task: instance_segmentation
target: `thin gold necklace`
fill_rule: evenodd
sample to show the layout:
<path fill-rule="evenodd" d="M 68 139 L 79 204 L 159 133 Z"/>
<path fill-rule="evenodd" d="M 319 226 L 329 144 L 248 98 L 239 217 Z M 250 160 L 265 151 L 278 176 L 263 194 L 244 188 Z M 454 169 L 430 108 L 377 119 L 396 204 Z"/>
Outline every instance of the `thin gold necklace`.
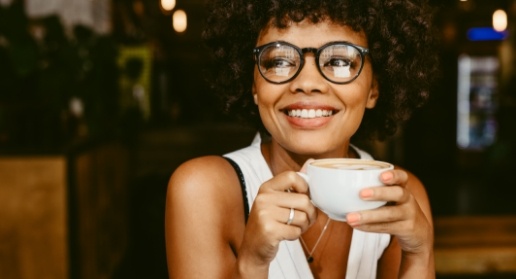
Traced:
<path fill-rule="evenodd" d="M 313 254 L 317 247 L 325 232 L 326 231 L 331 220 L 332 219 L 328 218 L 323 228 L 321 233 L 318 238 L 314 246 L 310 252 L 309 253 L 307 259 L 308 263 L 312 263 L 314 259 L 313 258 Z M 300 239 L 302 244 L 306 251 L 310 251 L 309 250 L 301 235 Z"/>

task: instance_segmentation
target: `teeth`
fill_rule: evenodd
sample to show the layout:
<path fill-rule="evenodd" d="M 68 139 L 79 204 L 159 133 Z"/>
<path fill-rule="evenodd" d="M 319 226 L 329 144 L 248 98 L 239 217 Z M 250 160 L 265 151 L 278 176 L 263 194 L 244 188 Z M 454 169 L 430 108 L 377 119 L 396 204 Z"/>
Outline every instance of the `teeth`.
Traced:
<path fill-rule="evenodd" d="M 334 111 L 330 110 L 312 109 L 298 109 L 294 110 L 290 110 L 288 111 L 288 115 L 292 117 L 305 118 L 309 119 L 311 118 L 324 117 L 328 117 L 332 115 Z"/>

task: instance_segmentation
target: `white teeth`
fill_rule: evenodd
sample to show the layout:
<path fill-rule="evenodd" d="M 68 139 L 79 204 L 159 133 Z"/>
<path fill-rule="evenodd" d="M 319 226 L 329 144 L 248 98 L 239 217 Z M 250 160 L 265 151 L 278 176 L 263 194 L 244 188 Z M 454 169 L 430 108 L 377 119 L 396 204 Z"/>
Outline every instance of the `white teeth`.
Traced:
<path fill-rule="evenodd" d="M 289 110 L 288 112 L 288 116 L 308 119 L 320 117 L 327 117 L 332 115 L 334 111 L 330 110 L 312 109 L 297 109 L 295 110 Z"/>

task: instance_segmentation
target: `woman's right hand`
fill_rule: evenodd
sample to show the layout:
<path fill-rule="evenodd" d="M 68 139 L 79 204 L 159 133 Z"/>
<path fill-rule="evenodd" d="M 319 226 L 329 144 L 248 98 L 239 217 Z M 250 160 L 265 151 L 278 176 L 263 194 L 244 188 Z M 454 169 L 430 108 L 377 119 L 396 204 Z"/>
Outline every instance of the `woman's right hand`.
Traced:
<path fill-rule="evenodd" d="M 238 253 L 238 260 L 243 266 L 251 268 L 268 269 L 270 263 L 275 257 L 279 247 L 279 243 L 284 240 L 294 240 L 299 238 L 303 232 L 307 230 L 314 222 L 317 216 L 317 212 L 308 195 L 308 186 L 303 178 L 293 171 L 287 171 L 277 175 L 268 181 L 262 184 L 255 199 L 251 209 L 242 244 Z M 292 207 L 294 210 L 294 217 L 291 223 L 287 225 L 291 212 Z"/>

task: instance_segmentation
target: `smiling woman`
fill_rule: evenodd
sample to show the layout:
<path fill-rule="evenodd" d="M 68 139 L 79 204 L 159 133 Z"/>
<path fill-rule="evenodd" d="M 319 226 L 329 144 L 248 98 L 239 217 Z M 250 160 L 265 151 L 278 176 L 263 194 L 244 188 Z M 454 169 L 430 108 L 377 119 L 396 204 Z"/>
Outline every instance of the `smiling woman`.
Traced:
<path fill-rule="evenodd" d="M 230 115 L 240 117 L 254 125 L 258 132 L 250 146 L 219 156 L 205 156 L 186 161 L 174 171 L 169 182 L 165 215 L 167 256 L 170 278 L 177 278 L 434 278 L 433 247 L 433 226 L 429 203 L 423 184 L 412 173 L 397 166 L 380 174 L 380 182 L 388 187 L 369 186 L 359 192 L 360 199 L 388 205 L 377 208 L 347 213 L 344 219 L 331 217 L 312 203 L 307 183 L 298 172 L 305 172 L 305 164 L 313 159 L 332 158 L 372 159 L 372 156 L 352 143 L 356 139 L 381 139 L 394 134 L 398 126 L 426 101 L 437 64 L 430 8 L 425 0 L 359 1 L 286 1 L 270 0 L 238 1 L 217 0 L 210 3 L 206 29 L 203 36 L 214 55 L 213 88 L 219 92 Z"/>

